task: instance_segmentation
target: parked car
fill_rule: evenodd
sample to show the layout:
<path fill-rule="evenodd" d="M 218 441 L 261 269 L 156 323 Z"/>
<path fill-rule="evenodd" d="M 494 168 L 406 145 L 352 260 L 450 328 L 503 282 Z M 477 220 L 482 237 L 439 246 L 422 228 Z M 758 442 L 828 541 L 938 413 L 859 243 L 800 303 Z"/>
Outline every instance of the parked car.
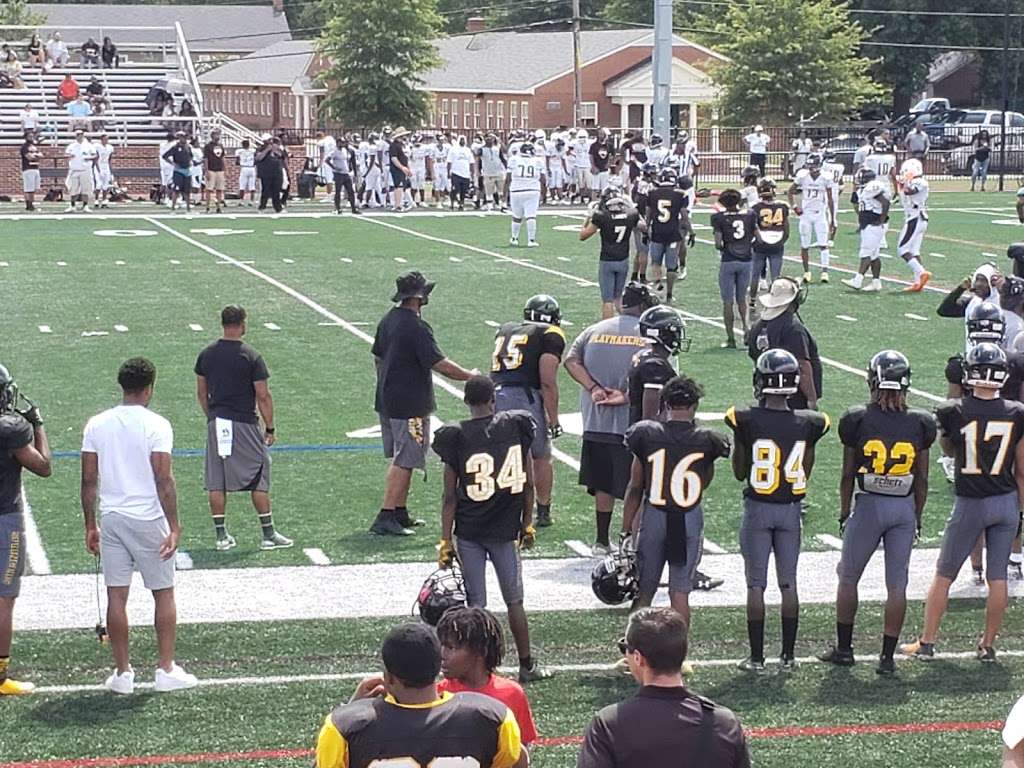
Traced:
<path fill-rule="evenodd" d="M 943 112 L 952 110 L 951 104 L 947 98 L 934 97 L 932 98 L 926 98 L 921 100 L 910 109 L 910 112 Z"/>
<path fill-rule="evenodd" d="M 836 158 L 836 162 L 842 163 L 846 174 L 852 174 L 853 170 L 853 157 L 858 148 L 862 145 L 863 141 L 861 136 L 846 134 L 840 134 L 831 138 L 823 144 L 823 149 L 834 151 Z"/>
<path fill-rule="evenodd" d="M 1001 112 L 997 110 L 973 110 L 958 110 L 948 113 L 951 117 L 943 122 L 927 125 L 925 129 L 931 138 L 933 149 L 949 149 L 969 144 L 980 131 L 985 130 L 992 136 L 1001 134 Z M 1017 112 L 1006 112 L 1006 128 L 1008 133 L 1024 134 L 1024 114 Z"/>
<path fill-rule="evenodd" d="M 919 124 L 924 126 L 926 131 L 931 135 L 934 131 L 929 131 L 927 127 L 943 124 L 962 116 L 964 110 L 949 110 L 936 109 L 928 111 L 913 111 L 901 116 L 891 123 L 890 130 L 895 141 L 900 141 Z"/>
<path fill-rule="evenodd" d="M 992 150 L 990 156 L 989 175 L 997 174 L 1001 172 L 1015 176 L 1024 175 L 1024 133 L 1007 134 L 1005 158 L 1005 165 L 1003 159 L 1001 136 L 994 136 L 991 141 Z M 972 168 L 974 151 L 974 146 L 967 145 L 959 147 L 950 151 L 945 160 L 947 173 L 954 176 L 970 176 Z"/>

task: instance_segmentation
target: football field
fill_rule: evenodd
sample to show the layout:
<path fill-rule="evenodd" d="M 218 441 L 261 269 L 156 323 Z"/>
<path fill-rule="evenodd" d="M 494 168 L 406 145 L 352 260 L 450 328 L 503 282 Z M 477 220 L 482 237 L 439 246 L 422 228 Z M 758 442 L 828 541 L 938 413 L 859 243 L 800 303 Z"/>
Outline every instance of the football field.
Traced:
<path fill-rule="evenodd" d="M 579 243 L 576 231 L 584 214 L 571 208 L 544 211 L 537 231 L 542 248 L 510 248 L 506 215 L 434 212 L 359 217 L 328 214 L 326 205 L 296 203 L 285 217 L 231 208 L 226 216 L 185 216 L 149 206 L 106 211 L 106 216 L 0 216 L 0 273 L 8 295 L 0 359 L 41 407 L 56 458 L 52 479 L 25 478 L 32 525 L 28 564 L 34 574 L 64 575 L 68 590 L 47 591 L 94 621 L 93 560 L 84 547 L 78 495 L 81 428 L 95 414 L 117 402 L 116 368 L 127 356 L 147 355 L 159 370 L 152 408 L 171 419 L 182 526 L 180 570 L 222 569 L 225 584 L 241 584 L 246 569 L 277 569 L 283 580 L 316 568 L 382 564 L 330 585 L 309 600 L 323 607 L 322 617 L 245 621 L 275 595 L 252 591 L 239 595 L 231 620 L 197 619 L 179 629 L 179 662 L 208 682 L 199 691 L 118 700 L 92 687 L 105 677 L 109 655 L 80 620 L 33 621 L 32 585 L 18 604 L 12 670 L 43 687 L 38 696 L 1 703 L 0 762 L 51 766 L 200 764 L 303 766 L 324 713 L 348 696 L 357 673 L 376 670 L 375 652 L 394 612 L 332 611 L 329 604 L 359 604 L 363 578 L 387 592 L 391 565 L 422 563 L 422 578 L 430 572 L 439 531 L 441 465 L 435 458 L 424 481 L 417 474 L 409 506 L 428 526 L 413 537 L 380 539 L 366 532 L 380 501 L 384 468 L 373 398 L 373 362 L 369 349 L 376 322 L 389 309 L 395 275 L 416 268 L 438 283 L 425 312 L 443 351 L 462 366 L 489 369 L 494 327 L 520 317 L 525 299 L 550 292 L 560 300 L 568 340 L 599 317 L 596 242 Z M 985 668 L 968 657 L 901 667 L 896 679 L 875 678 L 881 606 L 865 602 L 859 618 L 856 649 L 867 658 L 850 672 L 808 662 L 795 675 L 748 678 L 729 664 L 747 654 L 743 607 L 725 604 L 696 610 L 692 640 L 695 690 L 735 709 L 749 730 L 755 765 L 892 765 L 898 756 L 927 766 L 986 766 L 994 763 L 997 727 L 1023 689 L 1024 619 L 1011 603 L 1001 648 L 1020 652 Z M 859 294 L 838 282 L 857 266 L 855 216 L 844 198 L 830 284 L 812 284 L 802 312 L 825 361 L 822 407 L 834 420 L 868 395 L 863 373 L 871 354 L 895 347 L 909 356 L 914 371 L 912 404 L 929 409 L 945 398 L 945 361 L 963 347 L 962 323 L 934 312 L 945 292 L 986 260 L 1009 272 L 1007 244 L 1024 235 L 1016 221 L 1013 194 L 934 193 L 922 261 L 935 274 L 929 289 L 919 294 L 902 293 L 911 273 L 894 254 L 901 214 L 894 210 L 880 294 Z M 249 313 L 248 342 L 263 354 L 271 371 L 278 442 L 273 451 L 274 522 L 297 543 L 291 550 L 259 552 L 259 528 L 246 498 L 232 497 L 227 524 L 240 546 L 217 553 L 202 484 L 205 423 L 195 399 L 195 356 L 218 333 L 219 309 L 238 303 Z M 598 707 L 627 695 L 633 682 L 608 670 L 626 613 L 619 610 L 548 610 L 531 613 L 538 655 L 560 674 L 529 689 L 542 736 L 535 765 L 568 766 L 574 764 L 578 737 Z M 704 384 L 706 422 L 723 427 L 722 412 L 751 400 L 751 363 L 744 351 L 726 350 L 707 208 L 697 212 L 698 241 L 674 304 L 687 317 L 690 352 L 679 357 L 678 368 Z M 571 433 L 556 441 L 555 526 L 542 530 L 530 559 L 576 560 L 593 538 L 592 500 L 575 482 L 580 439 Z M 723 463 L 705 498 L 708 569 L 742 595 L 742 571 L 735 569 L 742 490 Z M 803 549 L 834 557 L 841 447 L 834 433 L 820 443 L 810 486 Z M 981 626 L 984 606 L 975 598 L 955 601 L 944 627 L 940 651 L 970 653 Z M 818 652 L 835 628 L 830 603 L 807 604 L 802 616 L 798 656 Z M 936 465 L 919 548 L 937 548 L 952 490 Z M 463 418 L 458 386 L 437 385 L 438 420 Z M 579 388 L 563 373 L 562 423 L 578 432 Z M 133 630 L 134 656 L 145 680 L 154 655 L 148 627 Z M 544 580 L 531 581 L 527 562 L 527 605 L 544 605 Z M 795 222 L 784 272 L 800 275 Z M 907 634 L 920 626 L 921 602 L 911 603 Z M 769 610 L 768 649 L 775 648 L 778 618 Z M 821 572 L 824 588 L 834 589 L 834 573 Z M 260 570 L 260 584 L 274 581 L 274 570 Z"/>

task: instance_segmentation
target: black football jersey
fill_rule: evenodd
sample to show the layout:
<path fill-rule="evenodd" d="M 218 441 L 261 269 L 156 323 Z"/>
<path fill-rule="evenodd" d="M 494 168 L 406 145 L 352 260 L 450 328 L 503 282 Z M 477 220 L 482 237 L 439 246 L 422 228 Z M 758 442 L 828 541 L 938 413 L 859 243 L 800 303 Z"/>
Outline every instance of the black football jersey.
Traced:
<path fill-rule="evenodd" d="M 492 380 L 498 385 L 516 385 L 537 389 L 541 386 L 539 365 L 541 356 L 549 352 L 561 360 L 566 345 L 565 334 L 559 326 L 528 321 L 513 321 L 503 325 L 496 331 L 491 373 Z"/>
<path fill-rule="evenodd" d="M 651 241 L 661 243 L 672 243 L 680 241 L 680 212 L 687 207 L 688 201 L 686 193 L 674 187 L 662 186 L 656 186 L 649 191 L 648 198 L 647 217 Z"/>
<path fill-rule="evenodd" d="M 765 243 L 755 246 L 761 251 L 767 251 L 776 252 L 783 249 L 782 239 L 789 217 L 789 207 L 787 203 L 777 200 L 769 202 L 763 200 L 752 206 L 751 210 L 755 215 L 756 227 Z"/>
<path fill-rule="evenodd" d="M 722 261 L 746 261 L 750 260 L 751 247 L 757 222 L 757 218 L 753 211 L 721 211 L 711 215 L 711 225 L 713 230 L 720 233 L 723 241 Z"/>
<path fill-rule="evenodd" d="M 601 240 L 600 261 L 621 261 L 629 259 L 630 244 L 633 232 L 639 221 L 639 214 L 635 209 L 614 214 L 606 211 L 597 211 L 591 216 L 591 220 L 598 228 Z"/>
<path fill-rule="evenodd" d="M 633 357 L 628 377 L 628 392 L 630 404 L 630 424 L 634 424 L 643 419 L 643 401 L 645 390 L 649 388 L 661 390 L 666 383 L 676 375 L 676 371 L 669 359 L 655 351 L 653 347 L 647 347 L 639 352 Z"/>
<path fill-rule="evenodd" d="M 756 406 L 748 408 L 729 408 L 725 415 L 725 423 L 735 432 L 737 447 L 741 442 L 751 453 L 751 467 L 744 493 L 747 498 L 768 503 L 791 503 L 802 499 L 806 493 L 813 447 L 830 429 L 830 420 L 826 413 L 807 410 L 777 410 Z"/>
<path fill-rule="evenodd" d="M 458 474 L 458 497 L 454 535 L 474 541 L 505 541 L 519 538 L 526 478 L 525 463 L 537 428 L 529 412 L 512 410 L 486 417 L 461 421 L 458 425 L 445 426 L 437 431 L 431 446 L 444 463 Z"/>
<path fill-rule="evenodd" d="M 646 501 L 652 506 L 668 513 L 684 513 L 699 505 L 704 491 L 714 477 L 713 465 L 716 460 L 729 455 L 730 445 L 728 438 L 719 432 L 695 425 L 693 422 L 643 420 L 630 427 L 625 436 L 626 443 L 632 453 L 644 464 L 646 483 Z"/>
<path fill-rule="evenodd" d="M 1024 383 L 1024 354 L 1014 351 L 1006 351 L 1008 366 L 1007 380 L 999 393 L 1005 400 L 1021 401 L 1021 388 Z M 947 382 L 963 386 L 964 358 L 961 354 L 948 359 L 947 365 L 945 369 L 945 375 Z"/>
<path fill-rule="evenodd" d="M 1024 433 L 1024 404 L 999 398 L 992 400 L 981 400 L 966 392 L 961 402 L 951 401 L 938 407 L 935 413 L 941 434 L 953 441 L 956 461 L 954 486 L 956 495 L 968 497 L 984 497 L 1004 494 L 1017 490 L 1014 476 L 1015 448 Z"/>
<path fill-rule="evenodd" d="M 27 420 L 18 413 L 0 414 L 0 515 L 20 512 L 21 477 L 22 467 L 13 456 L 13 452 L 19 450 L 34 441 L 34 430 Z"/>
<path fill-rule="evenodd" d="M 911 408 L 904 412 L 884 411 L 875 404 L 853 406 L 841 416 L 838 429 L 841 442 L 844 446 L 853 450 L 857 459 L 857 482 L 860 490 L 883 495 L 906 496 L 913 491 L 913 478 L 911 474 L 915 460 L 922 451 L 929 449 L 936 439 L 937 425 L 932 415 L 926 411 Z"/>

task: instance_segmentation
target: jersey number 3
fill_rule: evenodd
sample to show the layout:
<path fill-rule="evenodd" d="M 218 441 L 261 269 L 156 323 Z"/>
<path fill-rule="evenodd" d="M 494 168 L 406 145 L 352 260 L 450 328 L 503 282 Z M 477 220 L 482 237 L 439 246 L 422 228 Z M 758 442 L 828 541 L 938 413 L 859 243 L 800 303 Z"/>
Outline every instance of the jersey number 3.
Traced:
<path fill-rule="evenodd" d="M 488 453 L 479 453 L 471 455 L 466 462 L 465 473 L 473 476 L 473 483 L 466 486 L 466 493 L 469 499 L 475 502 L 484 502 L 493 497 L 497 489 L 508 490 L 514 495 L 521 494 L 528 479 L 524 467 L 522 447 L 518 444 L 509 448 L 500 469 L 495 478 L 495 457 Z"/>

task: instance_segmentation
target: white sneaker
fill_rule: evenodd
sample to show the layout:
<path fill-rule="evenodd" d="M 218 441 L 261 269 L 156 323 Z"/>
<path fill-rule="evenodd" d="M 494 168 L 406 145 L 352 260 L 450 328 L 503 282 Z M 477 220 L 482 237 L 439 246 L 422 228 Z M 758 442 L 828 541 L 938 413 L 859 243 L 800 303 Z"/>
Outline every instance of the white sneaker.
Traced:
<path fill-rule="evenodd" d="M 518 246 L 519 242 L 518 238 L 510 238 L 510 245 L 514 246 Z"/>
<path fill-rule="evenodd" d="M 227 551 L 233 549 L 236 545 L 236 541 L 232 535 L 228 534 L 223 538 L 216 541 L 216 551 Z"/>
<path fill-rule="evenodd" d="M 873 279 L 869 284 L 864 286 L 861 290 L 865 292 L 880 292 L 882 289 L 881 280 Z"/>
<path fill-rule="evenodd" d="M 64 213 L 72 213 L 76 210 L 74 205 L 70 205 L 65 209 Z"/>
<path fill-rule="evenodd" d="M 758 292 L 761 293 L 769 291 L 769 286 L 765 278 L 759 278 L 758 285 Z"/>
<path fill-rule="evenodd" d="M 955 461 L 954 457 L 940 456 L 937 463 L 939 463 L 943 470 L 946 478 L 948 482 L 953 483 L 955 480 Z"/>
<path fill-rule="evenodd" d="M 121 695 L 131 695 L 134 691 L 134 684 L 135 674 L 133 669 L 129 667 L 125 672 L 118 674 L 116 668 L 112 673 L 105 681 L 105 687 L 112 692 Z"/>
<path fill-rule="evenodd" d="M 82 212 L 87 213 L 91 213 L 92 209 L 88 206 L 83 206 L 82 211 Z"/>
<path fill-rule="evenodd" d="M 597 558 L 602 558 L 608 557 L 611 553 L 611 546 L 596 542 L 591 546 L 591 556 Z"/>
<path fill-rule="evenodd" d="M 850 278 L 848 279 L 842 279 L 841 283 L 847 286 L 856 290 L 862 290 L 862 283 L 854 278 Z"/>
<path fill-rule="evenodd" d="M 539 247 L 539 243 L 535 240 L 529 240 L 527 244 L 527 247 L 532 248 Z"/>
<path fill-rule="evenodd" d="M 679 279 L 682 280 L 686 280 L 687 278 L 688 270 L 687 272 L 687 267 L 683 266 L 679 274 Z"/>
<path fill-rule="evenodd" d="M 192 688 L 198 686 L 198 679 L 193 675 L 188 673 L 175 663 L 173 664 L 170 672 L 166 672 L 161 668 L 157 668 L 155 675 L 155 679 L 154 690 L 158 692 L 168 692 L 172 691 Z"/>

